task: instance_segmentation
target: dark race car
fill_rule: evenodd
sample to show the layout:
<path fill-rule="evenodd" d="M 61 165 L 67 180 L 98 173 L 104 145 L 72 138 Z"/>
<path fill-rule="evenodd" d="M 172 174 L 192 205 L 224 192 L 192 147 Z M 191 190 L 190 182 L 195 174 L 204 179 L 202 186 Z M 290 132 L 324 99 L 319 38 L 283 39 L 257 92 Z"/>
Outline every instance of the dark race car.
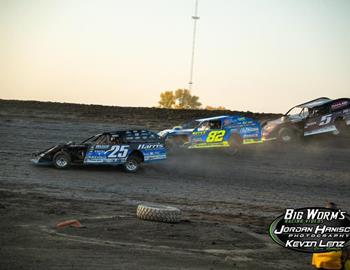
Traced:
<path fill-rule="evenodd" d="M 166 158 L 166 152 L 163 141 L 157 134 L 146 130 L 128 130 L 124 131 L 106 132 L 91 137 L 78 144 L 71 142 L 63 144 L 59 144 L 48 149 L 34 154 L 33 163 L 38 164 L 53 164 L 56 168 L 63 169 L 73 165 L 122 165 L 127 172 L 136 172 L 142 162 L 148 162 L 162 160 Z"/>
<path fill-rule="evenodd" d="M 272 121 L 268 121 L 263 127 L 263 141 L 272 140 L 278 140 L 287 143 L 294 141 L 304 136 L 314 135 L 323 133 L 344 134 L 350 131 L 350 99 L 346 98 L 341 98 L 334 100 L 323 97 L 296 106 L 292 108 L 282 117 Z"/>

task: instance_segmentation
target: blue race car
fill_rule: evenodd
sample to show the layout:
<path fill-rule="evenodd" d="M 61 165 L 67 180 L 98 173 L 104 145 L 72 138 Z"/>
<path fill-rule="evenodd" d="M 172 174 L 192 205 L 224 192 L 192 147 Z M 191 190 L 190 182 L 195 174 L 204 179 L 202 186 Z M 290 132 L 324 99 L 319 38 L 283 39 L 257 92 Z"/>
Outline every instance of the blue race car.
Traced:
<path fill-rule="evenodd" d="M 166 130 L 159 133 L 158 134 L 165 139 L 169 148 L 180 146 L 191 149 L 198 148 L 210 148 L 223 147 L 227 148 L 231 151 L 236 152 L 239 146 L 245 144 L 261 143 L 262 134 L 259 122 L 255 121 L 250 118 L 238 116 L 225 116 L 220 116 L 200 119 L 194 120 L 197 122 L 197 126 L 193 128 L 175 128 L 172 130 Z"/>
<path fill-rule="evenodd" d="M 162 160 L 166 158 L 166 150 L 164 146 L 164 140 L 154 133 L 146 130 L 128 130 L 124 131 L 107 132 L 95 135 L 78 144 L 71 142 L 63 144 L 59 144 L 48 149 L 34 154 L 32 162 L 36 164 L 53 164 L 56 168 L 63 169 L 73 165 L 122 165 L 127 172 L 135 172 L 139 169 L 141 162 L 149 162 Z"/>
<path fill-rule="evenodd" d="M 159 132 L 158 135 L 166 141 L 166 145 L 170 148 L 176 147 L 183 146 L 183 144 L 187 143 L 189 139 L 189 137 L 192 133 L 194 129 L 198 126 L 200 122 L 199 121 L 201 120 L 192 120 L 190 121 L 174 127 L 171 129 L 166 129 Z"/>

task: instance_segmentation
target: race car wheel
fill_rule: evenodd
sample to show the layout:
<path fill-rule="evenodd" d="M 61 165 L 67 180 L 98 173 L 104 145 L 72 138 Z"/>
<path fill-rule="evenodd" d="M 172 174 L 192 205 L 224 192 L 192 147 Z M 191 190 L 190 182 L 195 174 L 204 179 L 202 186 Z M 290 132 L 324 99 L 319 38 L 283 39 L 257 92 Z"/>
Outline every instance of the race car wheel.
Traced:
<path fill-rule="evenodd" d="M 135 173 L 139 168 L 141 163 L 141 159 L 136 155 L 131 155 L 127 160 L 123 166 L 125 171 L 129 173 Z"/>
<path fill-rule="evenodd" d="M 166 206 L 155 204 L 142 204 L 138 205 L 136 214 L 138 218 L 144 220 L 157 221 L 171 223 L 177 223 L 181 221 L 181 213 L 180 209 L 174 207 Z"/>
<path fill-rule="evenodd" d="M 54 155 L 53 159 L 53 163 L 56 168 L 60 169 L 64 169 L 69 167 L 71 162 L 71 160 L 69 154 L 65 152 L 58 152 Z"/>
<path fill-rule="evenodd" d="M 347 126 L 345 121 L 343 120 L 338 120 L 336 121 L 335 122 L 335 126 L 337 130 L 337 131 L 334 132 L 335 135 L 344 135 L 346 132 L 347 130 L 349 133 L 350 128 Z"/>
<path fill-rule="evenodd" d="M 297 140 L 297 135 L 295 131 L 289 128 L 283 128 L 278 132 L 279 137 L 278 137 L 280 142 L 287 143 L 291 143 Z"/>
<path fill-rule="evenodd" d="M 172 139 L 167 139 L 165 142 L 165 146 L 168 152 L 174 152 L 176 150 L 176 146 L 173 141 Z"/>
<path fill-rule="evenodd" d="M 182 146 L 188 141 L 187 138 L 186 138 L 182 136 L 177 136 L 179 137 L 172 137 L 167 139 L 165 143 L 165 145 L 169 153 L 174 153 L 181 150 Z"/>
<path fill-rule="evenodd" d="M 228 141 L 229 147 L 226 147 L 224 148 L 226 153 L 230 155 L 234 155 L 238 152 L 240 147 L 241 147 L 242 141 L 241 143 L 241 138 L 238 136 L 232 135 Z"/>

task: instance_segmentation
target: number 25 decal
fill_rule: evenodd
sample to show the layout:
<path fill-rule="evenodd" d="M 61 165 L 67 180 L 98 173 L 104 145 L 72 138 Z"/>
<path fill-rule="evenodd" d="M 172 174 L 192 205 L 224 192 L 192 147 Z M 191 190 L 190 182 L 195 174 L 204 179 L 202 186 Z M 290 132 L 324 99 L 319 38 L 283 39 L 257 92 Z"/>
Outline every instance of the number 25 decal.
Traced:
<path fill-rule="evenodd" d="M 109 151 L 108 149 L 108 152 L 112 151 L 108 156 L 107 154 L 107 158 L 124 158 L 126 157 L 128 153 L 129 147 L 128 145 L 121 145 L 123 146 L 117 145 L 113 145 Z"/>
<path fill-rule="evenodd" d="M 213 131 L 209 132 L 208 136 L 207 137 L 206 142 L 220 142 L 222 141 L 225 134 L 225 130 L 221 130 L 217 131 Z"/>
<path fill-rule="evenodd" d="M 332 116 L 331 114 L 327 115 L 322 116 L 321 120 L 319 124 L 319 126 L 321 126 L 329 124 L 331 122 Z"/>

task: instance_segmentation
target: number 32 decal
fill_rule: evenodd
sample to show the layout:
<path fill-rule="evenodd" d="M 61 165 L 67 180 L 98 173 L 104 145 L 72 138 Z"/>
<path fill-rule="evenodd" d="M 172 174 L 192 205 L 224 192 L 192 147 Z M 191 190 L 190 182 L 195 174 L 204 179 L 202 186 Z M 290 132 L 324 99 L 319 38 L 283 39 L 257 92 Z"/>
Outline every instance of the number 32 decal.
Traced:
<path fill-rule="evenodd" d="M 128 145 L 114 145 L 106 152 L 112 152 L 106 156 L 108 157 L 106 158 L 124 158 L 126 157 L 128 153 L 129 147 Z"/>

